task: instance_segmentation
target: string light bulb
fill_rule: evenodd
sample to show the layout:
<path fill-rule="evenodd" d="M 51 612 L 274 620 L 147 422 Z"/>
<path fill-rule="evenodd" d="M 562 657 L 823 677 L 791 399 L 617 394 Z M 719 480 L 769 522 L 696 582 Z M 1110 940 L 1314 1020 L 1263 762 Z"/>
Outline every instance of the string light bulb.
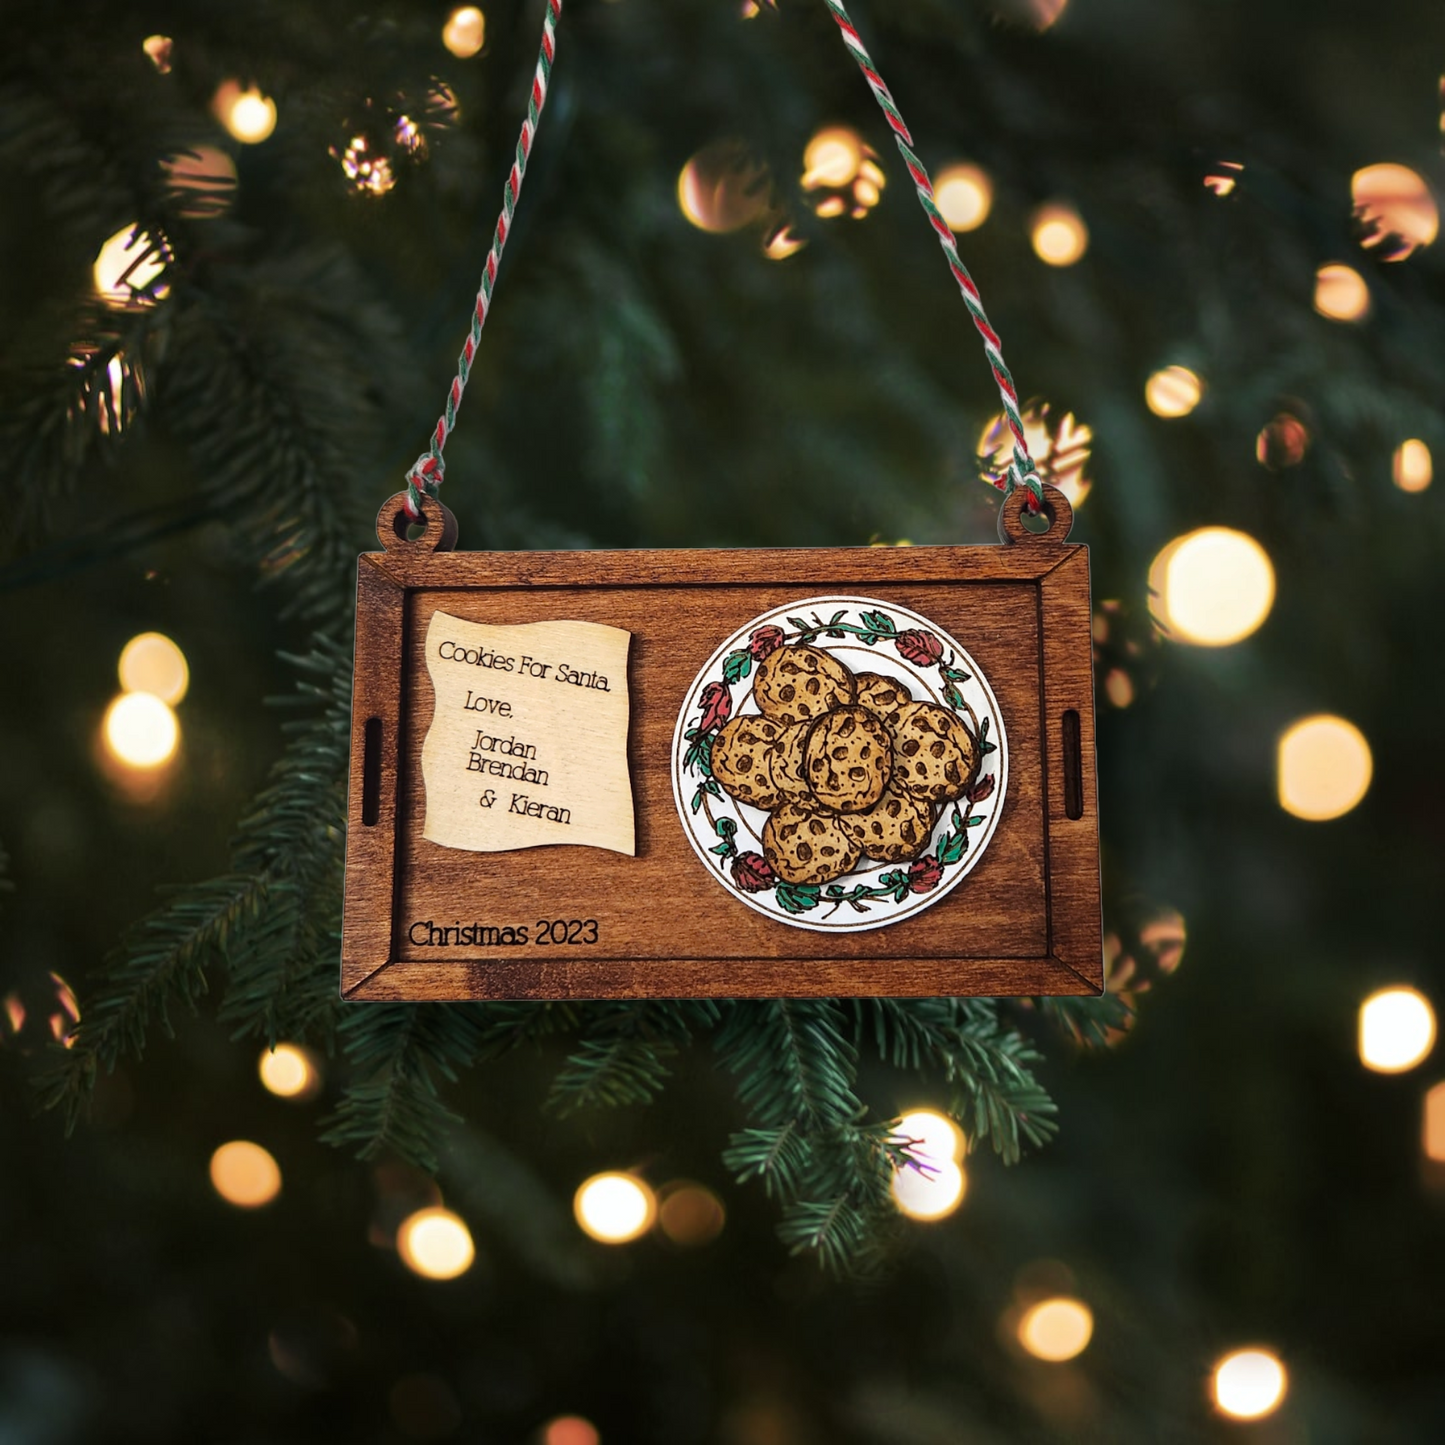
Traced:
<path fill-rule="evenodd" d="M 935 200 L 945 220 L 956 232 L 970 232 L 982 226 L 990 214 L 993 197 L 993 186 L 988 174 L 977 165 L 956 163 L 944 167 L 938 174 L 935 185 Z"/>
<path fill-rule="evenodd" d="M 1418 493 L 1429 487 L 1433 478 L 1433 465 L 1431 453 L 1426 443 L 1418 439 L 1406 439 L 1395 451 L 1392 461 L 1392 475 L 1394 483 L 1399 489 L 1408 493 Z"/>
<path fill-rule="evenodd" d="M 1059 1296 L 1042 1300 L 1028 1308 L 1019 1320 L 1018 1337 L 1024 1349 L 1038 1359 L 1054 1364 L 1074 1359 L 1086 1349 L 1092 1337 L 1094 1324 L 1092 1312 L 1084 1302 L 1073 1297 Z"/>
<path fill-rule="evenodd" d="M 130 768 L 145 770 L 158 768 L 173 757 L 179 745 L 179 723 L 170 707 L 160 698 L 147 692 L 128 692 L 116 697 L 108 707 L 102 725 L 102 734 L 106 748 L 116 760 Z"/>
<path fill-rule="evenodd" d="M 1405 986 L 1393 986 L 1372 993 L 1360 1006 L 1358 1022 L 1358 1045 L 1361 1062 L 1370 1070 L 1381 1073 L 1400 1073 L 1412 1069 L 1424 1060 L 1432 1050 L 1436 1034 L 1436 1018 L 1429 1000 L 1415 989 Z"/>
<path fill-rule="evenodd" d="M 209 1170 L 211 1183 L 218 1194 L 227 1202 L 238 1208 L 255 1209 L 269 1204 L 280 1192 L 282 1181 L 280 1169 L 274 1157 L 260 1145 L 247 1140 L 233 1140 L 218 1147 L 211 1157 Z"/>
<path fill-rule="evenodd" d="M 185 655 L 173 640 L 158 632 L 147 632 L 132 637 L 121 651 L 118 664 L 118 676 L 122 687 L 128 692 L 150 693 L 172 707 L 186 696 L 189 684 L 189 671 Z"/>
<path fill-rule="evenodd" d="M 539 1445 L 600 1445 L 601 1437 L 596 1427 L 582 1416 L 568 1415 L 554 1418 L 545 1424 L 539 1434 Z"/>
<path fill-rule="evenodd" d="M 1445 1163 L 1445 1080 L 1432 1086 L 1425 1096 L 1423 1115 L 1423 1147 L 1426 1158 L 1435 1163 Z"/>
<path fill-rule="evenodd" d="M 1385 163 L 1365 167 L 1355 172 L 1350 182 L 1355 213 L 1366 231 L 1361 244 L 1368 249 L 1375 249 L 1382 260 L 1393 262 L 1407 259 L 1415 250 L 1433 243 L 1439 233 L 1439 209 L 1426 183 L 1417 172 L 1404 165 Z"/>
<path fill-rule="evenodd" d="M 1162 418 L 1174 419 L 1189 415 L 1199 405 L 1205 387 L 1199 376 L 1187 367 L 1174 364 L 1155 372 L 1148 378 L 1145 388 L 1146 405 L 1153 414 Z"/>
<path fill-rule="evenodd" d="M 414 1212 L 403 1221 L 397 1232 L 396 1243 L 399 1257 L 412 1272 L 424 1278 L 444 1281 L 458 1278 L 470 1269 L 475 1259 L 475 1247 L 469 1230 L 463 1220 L 453 1212 L 441 1206 L 432 1206 Z"/>
<path fill-rule="evenodd" d="M 1161 632 L 1171 640 L 1199 646 L 1217 647 L 1235 644 L 1255 632 L 1271 611 L 1275 594 L 1275 574 L 1267 552 L 1249 535 L 1224 527 L 1205 527 L 1172 540 L 1155 558 L 1149 571 L 1150 611 Z"/>
<path fill-rule="evenodd" d="M 482 10 L 475 6 L 464 6 L 453 11 L 447 19 L 442 32 L 443 45 L 454 56 L 460 59 L 470 58 L 478 53 L 485 45 L 485 16 Z"/>
<path fill-rule="evenodd" d="M 895 1171 L 890 1187 L 895 1206 L 908 1217 L 921 1221 L 935 1221 L 951 1215 L 962 1203 L 967 1190 L 967 1176 L 961 1165 L 966 1146 L 962 1133 L 951 1119 L 932 1110 L 915 1110 L 902 1117 L 892 1137 L 895 1142 L 911 1141 L 910 1153 L 920 1161 L 921 1167 L 905 1166 Z"/>
<path fill-rule="evenodd" d="M 609 1171 L 592 1176 L 580 1185 L 574 1197 L 574 1213 L 579 1226 L 593 1239 L 606 1244 L 624 1244 L 639 1238 L 650 1229 L 656 1216 L 657 1204 L 654 1192 L 644 1181 L 631 1174 L 617 1171 Z"/>
<path fill-rule="evenodd" d="M 102 302 L 111 309 L 130 309 L 154 305 L 169 293 L 169 286 L 161 279 L 171 258 L 164 244 L 156 242 L 148 233 L 128 225 L 108 238 L 97 255 L 92 268 L 93 287 Z"/>
<path fill-rule="evenodd" d="M 1372 780 L 1373 764 L 1370 746 L 1360 729 L 1344 718 L 1320 713 L 1298 720 L 1280 736 L 1277 749 L 1277 783 L 1280 806 L 1295 817 L 1310 821 L 1329 821 L 1352 810 L 1364 797 Z"/>
<path fill-rule="evenodd" d="M 1225 1415 L 1242 1420 L 1256 1420 L 1271 1414 L 1282 1402 L 1287 1390 L 1287 1377 L 1283 1364 L 1272 1351 L 1260 1347 L 1232 1352 L 1218 1361 L 1213 1372 L 1212 1391 L 1217 1408 Z"/>
<path fill-rule="evenodd" d="M 1370 293 L 1362 276 L 1351 267 L 1343 264 L 1328 264 L 1317 269 L 1313 308 L 1321 315 L 1333 320 L 1351 322 L 1363 319 L 1370 310 Z"/>
<path fill-rule="evenodd" d="M 1052 203 L 1038 208 L 1032 219 L 1030 231 L 1033 248 L 1040 259 L 1050 266 L 1062 268 L 1075 264 L 1087 252 L 1089 237 L 1087 226 L 1075 208 L 1065 203 Z"/>
<path fill-rule="evenodd" d="M 244 144 L 260 144 L 273 133 L 277 118 L 277 109 L 273 100 L 254 87 L 244 88 L 236 80 L 227 80 L 218 87 L 212 98 L 212 111 L 223 126 L 233 138 Z"/>
<path fill-rule="evenodd" d="M 303 1100 L 314 1096 L 320 1085 L 320 1073 L 308 1051 L 291 1044 L 283 1043 L 262 1053 L 258 1061 L 258 1074 L 263 1085 L 272 1095 L 288 1099 Z"/>

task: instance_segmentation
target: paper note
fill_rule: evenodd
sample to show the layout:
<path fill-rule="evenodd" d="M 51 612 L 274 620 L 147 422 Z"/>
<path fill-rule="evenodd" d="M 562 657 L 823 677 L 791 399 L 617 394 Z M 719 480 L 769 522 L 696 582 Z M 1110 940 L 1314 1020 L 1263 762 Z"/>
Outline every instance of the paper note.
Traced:
<path fill-rule="evenodd" d="M 430 620 L 425 656 L 436 697 L 436 710 L 421 753 L 427 806 L 423 837 L 444 846 L 484 853 L 554 844 L 584 844 L 635 855 L 634 811 L 627 761 L 629 706 L 627 685 L 628 631 L 594 623 L 555 621 L 510 625 L 477 624 L 437 611 Z"/>

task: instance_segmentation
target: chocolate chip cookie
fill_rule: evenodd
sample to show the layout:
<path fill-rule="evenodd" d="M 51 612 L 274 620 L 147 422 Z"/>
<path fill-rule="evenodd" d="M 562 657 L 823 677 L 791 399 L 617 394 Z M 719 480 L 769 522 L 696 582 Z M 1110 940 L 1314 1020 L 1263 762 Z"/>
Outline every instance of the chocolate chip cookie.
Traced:
<path fill-rule="evenodd" d="M 713 776 L 727 792 L 740 801 L 764 810 L 772 809 L 782 799 L 770 777 L 770 758 L 782 729 L 779 724 L 757 715 L 740 715 L 727 722 L 719 731 L 712 744 L 711 765 Z"/>
<path fill-rule="evenodd" d="M 816 718 L 833 708 L 854 702 L 854 676 L 846 666 L 821 649 L 803 645 L 778 647 L 758 665 L 753 690 L 759 708 L 768 718 L 785 725 Z"/>
<path fill-rule="evenodd" d="M 889 731 L 875 715 L 862 706 L 850 705 L 835 708 L 812 724 L 804 748 L 804 772 L 814 797 L 823 807 L 845 814 L 862 813 L 878 801 L 891 776 L 893 744 Z"/>
<path fill-rule="evenodd" d="M 856 675 L 856 702 L 873 713 L 891 730 L 895 729 L 901 709 L 914 700 L 906 685 L 898 679 L 871 672 L 861 672 Z"/>
<path fill-rule="evenodd" d="M 781 879 L 793 884 L 820 884 L 832 881 L 853 870 L 861 855 L 861 846 L 848 830 L 842 818 L 790 802 L 782 805 L 772 814 L 762 832 L 763 855 Z"/>
<path fill-rule="evenodd" d="M 865 855 L 880 862 L 899 863 L 916 859 L 929 842 L 935 818 L 933 805 L 926 800 L 901 792 L 890 786 L 883 793 L 875 805 L 863 813 L 844 816 L 841 821 L 859 843 Z"/>
<path fill-rule="evenodd" d="M 903 707 L 894 731 L 893 770 L 894 788 L 935 804 L 958 799 L 975 779 L 981 754 L 976 740 L 956 714 L 938 704 L 915 702 Z"/>
<path fill-rule="evenodd" d="M 774 789 L 786 800 L 813 804 L 813 799 L 804 770 L 804 746 L 813 722 L 805 720 L 782 728 L 770 757 L 770 778 Z"/>

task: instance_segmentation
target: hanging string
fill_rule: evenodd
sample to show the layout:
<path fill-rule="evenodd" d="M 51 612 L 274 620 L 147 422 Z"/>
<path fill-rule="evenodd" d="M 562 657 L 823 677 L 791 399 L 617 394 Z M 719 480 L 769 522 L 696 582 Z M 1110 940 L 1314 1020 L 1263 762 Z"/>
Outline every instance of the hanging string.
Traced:
<path fill-rule="evenodd" d="M 562 8 L 562 0 L 547 0 L 541 44 L 527 109 L 517 145 L 515 158 L 505 185 L 503 203 L 473 309 L 470 331 L 458 361 L 458 372 L 450 388 L 444 412 L 436 424 L 429 449 L 409 469 L 406 479 L 406 510 L 413 519 L 421 518 L 421 491 L 436 499 L 445 474 L 443 452 L 448 436 L 453 429 L 482 332 L 487 319 L 502 253 L 508 236 L 540 117 L 546 100 L 555 50 L 555 32 Z"/>
<path fill-rule="evenodd" d="M 894 134 L 895 142 L 915 185 L 921 205 L 928 216 L 978 332 L 1001 396 L 1006 420 L 1014 439 L 1014 459 L 1004 475 L 993 483 L 1007 494 L 1022 484 L 1029 492 L 1028 510 L 1037 511 L 1042 501 L 1042 482 L 1026 441 L 1016 387 L 1003 359 L 1000 339 L 987 319 L 977 287 L 958 254 L 956 238 L 937 206 L 931 179 L 911 147 L 913 140 L 892 96 L 846 12 L 842 0 L 824 0 L 841 31 L 844 42 L 867 81 Z"/>
<path fill-rule="evenodd" d="M 840 0 L 824 0 L 843 34 L 844 42 L 865 77 L 894 134 L 894 138 L 982 341 L 1003 403 L 1004 415 L 1014 440 L 1014 459 L 1002 476 L 992 480 L 1006 494 L 1023 485 L 1029 493 L 1028 510 L 1037 512 L 1042 502 L 1042 482 L 1025 436 L 1016 387 L 1003 359 L 1000 340 L 986 317 L 977 287 L 958 254 L 956 238 L 938 208 L 929 175 L 911 148 L 912 137 L 895 103 Z M 540 52 L 515 158 L 504 189 L 503 203 L 473 309 L 471 325 L 448 396 L 445 411 L 438 421 L 428 451 L 421 455 L 406 474 L 407 512 L 414 520 L 421 517 L 421 493 L 437 498 L 445 473 L 443 450 L 454 425 L 489 309 L 502 253 L 507 239 L 548 88 L 555 51 L 555 34 L 563 0 L 547 0 Z"/>

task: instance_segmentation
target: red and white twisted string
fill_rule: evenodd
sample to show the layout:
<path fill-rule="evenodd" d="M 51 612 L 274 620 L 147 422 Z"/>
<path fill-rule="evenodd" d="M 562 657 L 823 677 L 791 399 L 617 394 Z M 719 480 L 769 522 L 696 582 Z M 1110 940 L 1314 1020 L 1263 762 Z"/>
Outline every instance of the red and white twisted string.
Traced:
<path fill-rule="evenodd" d="M 937 206 L 931 179 L 911 147 L 913 140 L 896 104 L 840 0 L 825 0 L 847 47 L 865 77 L 892 130 L 899 150 L 981 339 L 1003 403 L 1004 415 L 1014 439 L 1014 460 L 994 484 L 1007 493 L 1022 485 L 1029 491 L 1028 509 L 1037 510 L 1042 501 L 1042 484 L 1026 438 L 1015 385 L 1003 358 L 1000 339 L 984 312 L 979 291 L 958 254 L 956 238 Z M 541 45 L 529 101 L 494 236 L 474 306 L 471 325 L 448 396 L 445 411 L 437 423 L 429 450 L 420 456 L 407 473 L 407 511 L 414 519 L 421 516 L 421 492 L 436 498 L 445 475 L 443 451 L 455 421 L 489 309 L 501 255 L 506 242 L 546 96 L 555 50 L 555 32 L 563 0 L 548 0 Z"/>
<path fill-rule="evenodd" d="M 892 96 L 846 12 L 842 0 L 824 0 L 843 35 L 844 43 L 865 77 L 894 134 L 895 141 L 916 188 L 921 205 L 928 216 L 981 339 L 1003 403 L 1004 415 L 1014 439 L 1014 460 L 1003 477 L 995 479 L 995 485 L 1007 493 L 1022 484 L 1030 493 L 1028 508 L 1036 511 L 1042 500 L 1042 484 L 1026 438 L 1015 385 L 1003 358 L 1000 338 L 987 319 L 977 287 L 958 254 L 956 238 L 937 205 L 931 179 L 911 147 L 913 140 Z"/>
<path fill-rule="evenodd" d="M 529 98 L 527 113 L 521 127 L 515 158 L 504 188 L 503 203 L 475 301 L 469 333 L 458 361 L 458 370 L 450 388 L 444 413 L 437 422 L 428 451 L 420 456 L 407 473 L 407 511 L 414 520 L 421 517 L 421 491 L 436 498 L 445 475 L 443 450 L 454 425 L 490 306 L 502 253 L 509 233 L 540 117 L 546 100 L 555 50 L 555 33 L 562 7 L 562 0 L 547 0 L 540 50 Z"/>

